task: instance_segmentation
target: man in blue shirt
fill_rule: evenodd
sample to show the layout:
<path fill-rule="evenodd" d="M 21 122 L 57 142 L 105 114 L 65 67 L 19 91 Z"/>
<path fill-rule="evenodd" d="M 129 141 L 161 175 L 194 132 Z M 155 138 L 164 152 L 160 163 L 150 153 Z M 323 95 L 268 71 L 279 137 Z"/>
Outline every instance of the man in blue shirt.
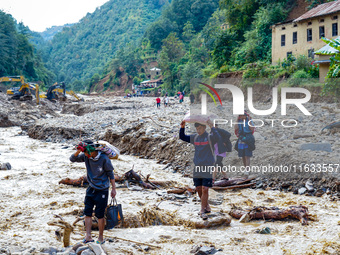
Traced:
<path fill-rule="evenodd" d="M 112 186 L 111 197 L 114 198 L 116 194 L 115 182 L 112 163 L 106 154 L 96 150 L 94 143 L 90 140 L 86 140 L 78 144 L 76 152 L 70 156 L 70 162 L 85 162 L 87 173 L 87 179 L 89 183 L 89 186 L 86 191 L 84 215 L 85 213 L 85 221 L 86 235 L 83 241 L 84 243 L 93 242 L 91 234 L 93 209 L 95 205 L 95 215 L 98 219 L 99 236 L 97 242 L 99 244 L 103 244 L 104 242 L 103 234 L 105 226 L 105 222 L 104 215 L 106 207 L 107 207 L 110 183 Z"/>
<path fill-rule="evenodd" d="M 209 187 L 212 187 L 212 174 L 214 170 L 215 156 L 213 147 L 221 137 L 213 126 L 212 122 L 210 120 L 208 123 L 213 133 L 209 135 L 206 131 L 206 125 L 195 123 L 197 133 L 189 136 L 185 134 L 185 121 L 182 121 L 180 130 L 179 134 L 179 138 L 184 141 L 193 144 L 195 147 L 195 152 L 193 161 L 195 165 L 195 168 L 193 174 L 193 181 L 199 196 L 201 200 L 201 209 L 200 213 L 201 217 L 205 220 L 208 218 L 206 214 L 212 212 L 208 202 L 209 192 Z"/>

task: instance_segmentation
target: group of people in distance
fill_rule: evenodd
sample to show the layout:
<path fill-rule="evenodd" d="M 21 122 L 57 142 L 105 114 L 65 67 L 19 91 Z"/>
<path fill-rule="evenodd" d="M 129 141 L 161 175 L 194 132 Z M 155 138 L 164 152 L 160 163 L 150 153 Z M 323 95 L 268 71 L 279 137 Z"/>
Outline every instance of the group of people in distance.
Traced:
<path fill-rule="evenodd" d="M 169 103 L 169 98 L 166 94 L 163 99 L 164 107 L 167 107 Z M 160 97 L 157 97 L 156 100 L 156 104 L 157 108 L 160 108 L 161 106 L 161 101 Z"/>

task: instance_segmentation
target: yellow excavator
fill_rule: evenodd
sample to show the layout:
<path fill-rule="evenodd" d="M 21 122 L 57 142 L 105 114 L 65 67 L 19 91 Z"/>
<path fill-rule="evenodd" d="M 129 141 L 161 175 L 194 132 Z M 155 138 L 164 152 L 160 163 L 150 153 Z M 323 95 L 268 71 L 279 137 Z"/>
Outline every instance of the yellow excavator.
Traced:
<path fill-rule="evenodd" d="M 74 97 L 79 101 L 84 101 L 84 99 L 79 97 L 74 91 L 70 90 L 71 91 L 66 91 L 66 94 L 72 95 Z"/>
<path fill-rule="evenodd" d="M 63 101 L 66 100 L 66 86 L 64 82 L 61 82 L 60 84 L 56 82 L 51 86 L 48 89 L 45 96 L 42 97 L 46 97 L 49 100 L 59 100 Z"/>
<path fill-rule="evenodd" d="M 0 83 L 3 82 L 20 82 L 21 86 L 19 87 L 13 87 L 7 90 L 7 95 L 11 95 L 11 99 L 27 100 L 31 100 L 33 99 L 32 94 L 35 95 L 37 104 L 39 104 L 39 85 L 34 83 L 28 83 L 24 81 L 24 77 L 22 76 L 6 76 L 4 77 L 0 77 Z"/>
<path fill-rule="evenodd" d="M 78 96 L 76 94 L 74 91 L 66 91 L 66 86 L 64 82 L 58 83 L 56 82 L 47 90 L 46 95 L 40 95 L 41 98 L 47 98 L 47 99 L 52 101 L 55 100 L 65 101 L 66 99 L 66 94 L 72 95 L 74 97 L 79 101 L 80 101 L 84 100 L 82 99 Z"/>

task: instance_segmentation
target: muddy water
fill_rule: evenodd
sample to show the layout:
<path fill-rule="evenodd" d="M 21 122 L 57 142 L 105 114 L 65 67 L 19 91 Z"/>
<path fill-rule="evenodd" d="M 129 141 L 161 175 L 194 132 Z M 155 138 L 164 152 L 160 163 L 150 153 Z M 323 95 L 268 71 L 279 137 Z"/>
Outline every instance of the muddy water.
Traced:
<path fill-rule="evenodd" d="M 246 189 L 238 191 L 216 192 L 210 191 L 213 212 L 229 212 L 233 203 L 240 207 L 265 206 L 274 206 L 283 207 L 302 204 L 308 207 L 310 214 L 317 216 L 317 221 L 312 221 L 307 227 L 294 220 L 279 222 L 256 221 L 244 224 L 233 219 L 230 226 L 207 230 L 199 230 L 176 226 L 156 226 L 105 231 L 107 237 L 117 237 L 160 246 L 149 251 L 150 254 L 188 254 L 194 245 L 214 246 L 223 249 L 219 254 L 315 254 L 340 252 L 340 217 L 339 202 L 332 202 L 325 196 L 321 198 L 295 195 L 281 192 Z M 58 184 L 59 180 L 66 177 L 77 178 L 85 174 L 85 166 L 81 163 L 72 163 L 67 159 L 74 151 L 71 145 L 46 143 L 20 135 L 20 127 L 0 129 L 0 161 L 12 163 L 12 170 L 0 172 L 0 248 L 10 247 L 19 251 L 34 247 L 36 252 L 45 247 L 62 247 L 62 243 L 56 240 L 54 232 L 56 228 L 46 224 L 57 214 L 63 215 L 65 220 L 71 223 L 77 218 L 71 213 L 82 209 L 85 189 L 67 186 Z M 145 207 L 150 208 L 156 205 L 162 210 L 173 212 L 180 218 L 198 220 L 199 203 L 192 197 L 185 199 L 162 200 L 162 191 L 138 190 L 117 187 L 117 199 L 123 206 L 124 214 L 135 214 Z M 152 161 L 124 155 L 118 160 L 113 162 L 116 173 L 123 174 L 134 166 L 134 170 L 144 175 L 150 174 L 154 180 L 176 180 L 179 186 L 192 185 L 191 180 L 180 175 L 163 169 L 165 165 L 159 165 Z M 130 242 L 118 241 L 116 242 L 106 242 L 102 247 L 110 254 L 145 254 Z M 83 226 L 79 223 L 71 237 L 71 244 L 79 242 L 84 236 Z M 254 231 L 268 226 L 272 233 L 268 235 L 258 234 Z"/>

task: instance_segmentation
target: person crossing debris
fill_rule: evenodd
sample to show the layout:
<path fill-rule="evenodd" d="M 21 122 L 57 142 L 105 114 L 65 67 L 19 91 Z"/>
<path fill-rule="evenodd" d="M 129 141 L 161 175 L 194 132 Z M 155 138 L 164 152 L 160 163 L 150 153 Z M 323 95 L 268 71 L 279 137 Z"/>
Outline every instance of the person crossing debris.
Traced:
<path fill-rule="evenodd" d="M 84 243 L 93 242 L 93 240 L 91 235 L 92 219 L 93 210 L 95 206 L 95 215 L 98 219 L 99 236 L 97 242 L 99 244 L 105 243 L 103 235 L 105 224 L 104 214 L 107 206 L 110 184 L 112 185 L 111 197 L 115 199 L 116 193 L 115 180 L 113 171 L 114 169 L 110 160 L 106 154 L 96 150 L 95 145 L 91 140 L 86 140 L 80 143 L 76 146 L 77 151 L 69 157 L 71 162 L 85 162 L 87 173 L 87 181 L 89 182 L 89 186 L 86 191 L 84 212 L 85 216 L 85 221 L 86 235 L 83 241 Z"/>
<path fill-rule="evenodd" d="M 182 121 L 180 125 L 181 126 L 179 134 L 179 138 L 184 141 L 193 144 L 195 147 L 195 152 L 193 161 L 195 166 L 193 174 L 193 178 L 194 184 L 201 200 L 201 209 L 200 214 L 202 219 L 205 220 L 208 218 L 206 214 L 211 212 L 210 206 L 208 202 L 209 190 L 212 186 L 212 174 L 211 167 L 213 167 L 215 163 L 215 156 L 213 147 L 221 138 L 216 129 L 211 121 L 207 123 L 210 127 L 212 132 L 210 135 L 206 131 L 206 125 L 198 123 L 195 123 L 197 133 L 189 136 L 185 134 L 185 121 Z"/>
<path fill-rule="evenodd" d="M 242 160 L 244 165 L 244 167 L 250 166 L 250 159 L 253 155 L 252 151 L 255 149 L 255 142 L 253 134 L 255 130 L 254 124 L 251 118 L 247 112 L 245 110 L 243 115 L 239 115 L 237 119 L 237 124 L 235 124 L 235 134 L 236 134 L 238 138 L 237 145 L 236 147 L 238 152 L 238 156 L 243 159 Z M 252 138 L 250 142 L 248 142 L 248 137 Z"/>

